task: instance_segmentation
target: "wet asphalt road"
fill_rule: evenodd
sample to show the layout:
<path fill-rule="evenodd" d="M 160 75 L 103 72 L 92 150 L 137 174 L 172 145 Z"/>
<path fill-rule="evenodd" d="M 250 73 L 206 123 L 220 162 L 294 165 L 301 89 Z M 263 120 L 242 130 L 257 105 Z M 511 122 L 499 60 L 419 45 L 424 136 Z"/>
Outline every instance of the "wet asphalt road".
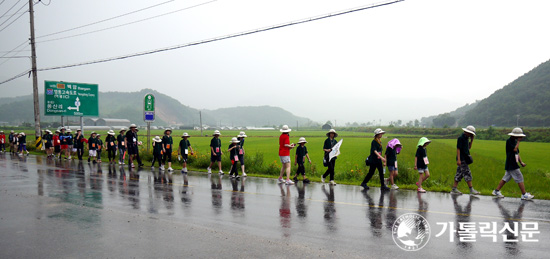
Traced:
<path fill-rule="evenodd" d="M 169 174 L 150 169 L 130 170 L 126 167 L 88 164 L 75 161 L 55 161 L 39 156 L 20 157 L 2 154 L 0 160 L 0 258 L 243 258 L 362 257 L 386 257 L 399 256 L 433 258 L 548 258 L 550 234 L 550 201 L 524 201 L 514 198 L 496 199 L 484 196 L 474 198 L 467 195 L 457 196 L 441 193 L 418 194 L 412 191 L 402 190 L 381 193 L 377 187 L 365 192 L 358 186 L 312 184 L 289 186 L 277 184 L 275 180 L 251 177 L 240 181 L 230 180 L 228 176 L 208 175 L 204 173 L 190 173 L 185 177 L 179 173 Z M 501 231 L 505 224 L 537 223 L 539 233 L 532 236 L 539 242 L 526 242 L 521 235 L 524 230 L 516 237 L 509 231 L 495 235 L 497 240 L 477 234 L 475 242 L 459 242 L 459 235 L 448 231 L 437 237 L 445 221 L 457 225 L 461 222 L 481 223 L 494 222 L 497 231 Z M 427 245 L 419 251 L 408 252 L 401 249 L 393 242 L 392 227 L 396 219 L 406 213 L 416 213 L 426 217 L 432 231 Z"/>

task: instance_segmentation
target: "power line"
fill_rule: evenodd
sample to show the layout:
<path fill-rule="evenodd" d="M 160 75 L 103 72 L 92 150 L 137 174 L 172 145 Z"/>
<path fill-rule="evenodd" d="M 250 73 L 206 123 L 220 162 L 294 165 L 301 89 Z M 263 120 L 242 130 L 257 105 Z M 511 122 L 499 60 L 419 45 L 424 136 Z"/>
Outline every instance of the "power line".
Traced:
<path fill-rule="evenodd" d="M 101 23 L 115 19 L 122 17 L 139 12 L 146 10 L 166 4 L 174 1 L 176 0 L 171 0 L 164 2 L 154 5 L 140 9 L 127 13 L 116 16 L 102 20 L 87 24 L 68 29 L 48 34 L 39 36 L 35 38 L 41 38 L 54 35 L 60 34 L 66 32 L 75 30 L 93 25 Z"/>
<path fill-rule="evenodd" d="M 7 55 L 12 52 L 13 52 L 21 46 L 28 42 L 29 42 L 29 40 L 25 40 L 25 41 L 15 47 L 11 50 L 6 52 L 7 53 L 1 56 L 0 57 L 3 57 Z"/>
<path fill-rule="evenodd" d="M 107 62 L 141 56 L 173 50 L 187 47 L 209 43 L 222 40 L 244 36 L 261 32 L 282 28 L 299 24 L 306 23 L 323 19 L 342 15 L 392 4 L 404 1 L 405 0 L 393 0 L 384 2 L 376 3 L 366 6 L 359 7 L 333 13 L 307 18 L 300 20 L 262 28 L 228 35 L 195 42 L 187 43 L 179 45 L 158 49 L 143 52 L 108 58 L 98 60 L 59 66 L 37 69 L 37 71 L 44 71 L 61 69 Z M 4 81 L 0 82 L 0 85 L 25 75 L 25 72 Z M 31 70 L 26 70 L 27 74 Z"/>
<path fill-rule="evenodd" d="M 23 52 L 30 51 L 29 49 L 24 49 L 26 50 L 21 50 L 15 51 L 11 50 L 13 51 L 0 51 L 0 53 L 13 53 L 11 52 L 15 53 L 19 53 Z"/>
<path fill-rule="evenodd" d="M 0 81 L 0 85 L 16 79 L 20 77 L 24 76 L 30 73 L 31 71 L 32 70 L 28 69 L 23 72 L 18 74 L 17 75 L 10 78 L 1 82 Z"/>
<path fill-rule="evenodd" d="M 2 23 L 0 25 L 1 26 L 7 22 L 8 21 L 22 9 L 27 5 L 25 4 L 23 4 L 16 12 L 11 15 Z M 25 13 L 26 13 L 26 11 L 21 14 L 21 15 Z"/>
<path fill-rule="evenodd" d="M 14 53 L 11 57 L 15 56 L 17 54 L 15 53 L 21 52 L 17 50 L 20 48 L 24 48 L 27 46 L 23 44 L 30 42 L 27 40 L 17 46 L 15 48 L 1 56 L 0 57 L 1 58 L 3 58 L 7 56 L 8 54 L 13 53 Z M 1 66 L 12 59 L 10 59 L 9 58 L 2 62 L 1 61 L 0 66 Z"/>
<path fill-rule="evenodd" d="M 18 1 L 11 7 L 3 14 L 0 16 L 3 17 L 4 16 L 20 2 L 22 1 L 20 0 Z"/>
<path fill-rule="evenodd" d="M 180 9 L 166 13 L 146 18 L 114 26 L 87 32 L 73 35 L 57 38 L 46 40 L 36 42 L 38 43 L 42 43 L 60 40 L 76 37 L 99 32 L 103 31 L 117 28 L 149 20 L 157 18 L 171 14 L 194 8 L 211 3 L 216 1 L 218 0 L 214 0 L 210 1 Z"/>
<path fill-rule="evenodd" d="M 5 28 L 0 29 L 0 33 L 1 32 L 7 28 L 12 24 L 23 16 L 26 12 L 21 13 L 15 20 L 14 20 L 4 27 Z"/>

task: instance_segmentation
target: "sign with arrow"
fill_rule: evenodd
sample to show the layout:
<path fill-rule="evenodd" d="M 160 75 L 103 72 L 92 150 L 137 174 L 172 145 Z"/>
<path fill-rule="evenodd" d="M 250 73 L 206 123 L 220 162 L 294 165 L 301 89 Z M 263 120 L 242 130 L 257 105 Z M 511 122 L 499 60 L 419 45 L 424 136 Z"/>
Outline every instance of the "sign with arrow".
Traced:
<path fill-rule="evenodd" d="M 98 84 L 89 84 L 68 82 L 56 81 L 45 81 L 44 96 L 44 115 L 49 116 L 99 116 L 98 107 Z"/>

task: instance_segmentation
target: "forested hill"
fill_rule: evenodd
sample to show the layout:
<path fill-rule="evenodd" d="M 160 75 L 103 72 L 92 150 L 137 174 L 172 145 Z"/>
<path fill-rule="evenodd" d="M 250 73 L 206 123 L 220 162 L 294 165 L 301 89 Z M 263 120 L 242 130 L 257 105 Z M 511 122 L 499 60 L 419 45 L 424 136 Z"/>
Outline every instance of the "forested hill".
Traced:
<path fill-rule="evenodd" d="M 515 126 L 517 123 L 517 115 L 519 115 L 519 125 L 532 127 L 543 126 L 548 126 L 550 123 L 550 60 L 541 64 L 535 68 L 494 93 L 487 98 L 480 101 L 477 106 L 463 116 L 463 124 L 507 126 Z"/>
<path fill-rule="evenodd" d="M 502 88 L 496 91 L 488 97 L 471 105 L 467 105 L 454 112 L 442 114 L 434 117 L 423 118 L 423 122 L 427 125 L 433 121 L 433 125 L 438 126 L 446 125 L 451 126 L 461 125 L 496 126 L 512 127 L 517 125 L 531 127 L 550 126 L 550 60 L 541 64 Z"/>
<path fill-rule="evenodd" d="M 186 126 L 193 126 L 200 125 L 199 110 L 182 104 L 177 100 L 165 94 L 149 89 L 144 89 L 138 92 L 100 92 L 98 97 L 99 103 L 99 117 L 106 118 L 127 119 L 136 124 L 143 125 L 143 100 L 146 93 L 154 93 L 156 100 L 156 119 L 153 125 L 164 126 L 178 124 Z M 288 124 L 293 125 L 298 122 L 302 125 L 310 120 L 306 118 L 296 116 L 289 112 L 278 107 L 261 106 L 257 107 L 239 107 L 214 110 L 203 110 L 202 115 L 203 124 L 211 126 L 234 126 L 258 126 Z M 1 121 L 16 125 L 26 123 L 34 124 L 33 114 L 32 95 L 11 98 L 0 98 L 0 110 L 9 112 L 2 113 Z M 60 116 L 43 116 L 43 97 L 41 93 L 40 98 L 41 120 L 45 122 L 60 121 Z M 72 120 L 79 120 L 75 116 Z"/>

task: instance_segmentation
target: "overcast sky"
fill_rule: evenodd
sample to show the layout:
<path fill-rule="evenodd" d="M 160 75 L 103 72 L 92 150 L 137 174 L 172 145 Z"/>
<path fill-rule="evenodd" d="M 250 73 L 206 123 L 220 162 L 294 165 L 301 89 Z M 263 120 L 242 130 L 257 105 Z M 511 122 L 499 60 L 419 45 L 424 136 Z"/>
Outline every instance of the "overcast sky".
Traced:
<path fill-rule="evenodd" d="M 39 72 L 39 88 L 42 92 L 44 80 L 64 81 L 99 84 L 100 91 L 134 91 L 151 88 L 174 97 L 185 105 L 201 109 L 214 109 L 223 107 L 269 105 L 281 107 L 297 115 L 321 122 L 337 120 L 339 126 L 345 122 L 390 121 L 399 119 L 406 121 L 450 111 L 488 96 L 541 63 L 550 59 L 550 36 L 548 32 L 550 1 L 472 0 L 407 0 L 395 4 L 241 37 L 136 58 L 59 70 Z M 163 0 L 114 1 L 110 0 L 51 0 L 50 6 L 35 4 L 38 68 L 45 68 L 117 56 L 202 40 L 366 5 L 379 1 L 296 1 L 220 0 L 172 14 L 122 27 L 72 38 L 47 42 L 43 41 L 111 27 L 207 2 L 176 0 L 160 6 L 110 21 L 48 37 L 41 36 L 102 20 L 167 1 Z M 29 38 L 29 18 L 26 14 L 0 33 L 0 57 Z M 0 59 L 0 82 L 30 68 L 30 58 L 4 59 Z M 32 93 L 32 79 L 25 76 L 0 86 L 0 97 L 10 97 Z M 6 0 L 0 6 L 0 15 L 6 12 L 18 0 Z M 28 1 L 22 0 L 8 14 L 12 13 Z M 29 57 L 30 50 L 16 54 Z M 9 17 L 0 17 L 1 24 Z"/>

